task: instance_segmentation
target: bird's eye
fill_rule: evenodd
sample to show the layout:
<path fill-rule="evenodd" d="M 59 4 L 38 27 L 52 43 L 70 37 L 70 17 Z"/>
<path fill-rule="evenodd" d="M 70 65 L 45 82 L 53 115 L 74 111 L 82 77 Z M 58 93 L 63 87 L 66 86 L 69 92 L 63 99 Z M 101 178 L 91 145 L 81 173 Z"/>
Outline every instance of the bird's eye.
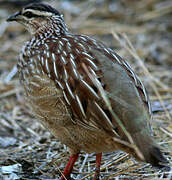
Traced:
<path fill-rule="evenodd" d="M 26 12 L 22 15 L 28 18 L 30 18 L 34 17 L 33 13 L 30 12 Z"/>

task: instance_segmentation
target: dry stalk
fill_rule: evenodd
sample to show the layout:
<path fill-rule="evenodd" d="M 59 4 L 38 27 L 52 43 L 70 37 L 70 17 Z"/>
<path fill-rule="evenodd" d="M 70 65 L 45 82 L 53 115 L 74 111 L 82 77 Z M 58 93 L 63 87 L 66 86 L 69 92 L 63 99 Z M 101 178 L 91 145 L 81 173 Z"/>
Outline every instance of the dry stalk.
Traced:
<path fill-rule="evenodd" d="M 168 5 L 158 9 L 156 9 L 150 12 L 147 12 L 139 17 L 138 16 L 138 20 L 143 22 L 152 20 L 161 16 L 163 16 L 172 12 L 172 5 L 169 4 L 171 3 L 167 4 Z"/>

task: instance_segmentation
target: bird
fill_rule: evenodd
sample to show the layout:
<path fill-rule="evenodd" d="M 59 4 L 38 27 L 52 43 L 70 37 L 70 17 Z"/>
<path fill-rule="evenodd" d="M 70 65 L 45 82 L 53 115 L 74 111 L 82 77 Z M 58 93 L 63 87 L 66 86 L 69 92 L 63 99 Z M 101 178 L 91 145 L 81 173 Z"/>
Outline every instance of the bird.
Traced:
<path fill-rule="evenodd" d="M 121 150 L 130 154 L 139 161 L 147 162 L 154 166 L 159 167 L 168 162 L 153 137 L 150 121 L 152 117 L 151 112 L 151 107 L 148 95 L 142 82 L 132 69 L 128 62 L 119 56 L 113 49 L 109 48 L 101 42 L 87 35 L 79 35 L 70 33 L 65 23 L 63 15 L 57 10 L 48 4 L 40 3 L 33 3 L 24 7 L 19 11 L 8 17 L 7 22 L 15 21 L 25 26 L 31 35 L 31 39 L 25 43 L 20 54 L 17 66 L 21 85 L 24 89 L 26 100 L 30 105 L 36 117 L 60 142 L 68 147 L 70 152 L 70 158 L 64 170 L 61 179 L 69 179 L 80 152 L 83 151 L 87 153 L 95 153 L 96 157 L 96 166 L 94 180 L 98 180 L 100 176 L 100 170 L 102 155 L 105 152 L 112 152 L 116 150 Z"/>

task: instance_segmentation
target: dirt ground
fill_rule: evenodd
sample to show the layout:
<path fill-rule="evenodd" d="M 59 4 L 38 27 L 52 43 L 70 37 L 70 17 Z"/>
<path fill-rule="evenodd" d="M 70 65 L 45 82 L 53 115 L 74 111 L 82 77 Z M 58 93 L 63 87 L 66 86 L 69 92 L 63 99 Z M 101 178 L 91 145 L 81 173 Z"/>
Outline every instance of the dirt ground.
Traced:
<path fill-rule="evenodd" d="M 65 1 L 43 1 L 51 4 L 64 14 L 67 25 L 72 32 L 78 34 L 86 34 L 94 37 L 102 41 L 108 46 L 115 50 L 118 54 L 127 60 L 145 85 L 149 94 L 152 106 L 153 117 L 152 124 L 156 141 L 162 148 L 165 156 L 172 165 L 172 1 L 168 0 L 120 0 L 122 1 L 102 0 L 78 1 L 77 0 Z M 69 157 L 67 148 L 59 142 L 34 118 L 30 109 L 24 100 L 22 87 L 20 85 L 16 71 L 16 65 L 19 53 L 24 42 L 30 38 L 29 33 L 20 25 L 16 23 L 6 23 L 6 17 L 21 8 L 13 4 L 3 4 L 0 0 L 0 179 L 5 180 L 21 179 L 22 180 L 31 179 L 36 180 L 47 179 L 57 179 L 61 174 Z M 107 153 L 103 155 L 101 170 L 101 180 L 124 179 L 170 179 L 172 175 L 172 171 L 167 173 L 153 168 L 148 164 L 138 162 L 127 154 L 121 151 L 117 151 L 112 153 Z M 94 154 L 86 154 L 82 152 L 74 168 L 72 178 L 77 180 L 88 179 L 92 179 L 95 167 L 95 158 Z"/>

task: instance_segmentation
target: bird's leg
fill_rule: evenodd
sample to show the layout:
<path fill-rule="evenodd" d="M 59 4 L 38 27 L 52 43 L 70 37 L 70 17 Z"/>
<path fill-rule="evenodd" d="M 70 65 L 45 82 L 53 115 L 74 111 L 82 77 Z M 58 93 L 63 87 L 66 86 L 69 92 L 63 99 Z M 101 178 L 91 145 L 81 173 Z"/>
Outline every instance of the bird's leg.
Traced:
<path fill-rule="evenodd" d="M 69 160 L 64 170 L 64 173 L 62 175 L 61 180 L 64 180 L 70 178 L 70 175 L 73 169 L 73 167 L 77 159 L 78 159 L 79 153 L 71 155 Z"/>
<path fill-rule="evenodd" d="M 102 153 L 98 153 L 97 155 L 96 153 L 96 168 L 94 178 L 94 180 L 99 180 L 100 169 L 102 156 Z"/>

